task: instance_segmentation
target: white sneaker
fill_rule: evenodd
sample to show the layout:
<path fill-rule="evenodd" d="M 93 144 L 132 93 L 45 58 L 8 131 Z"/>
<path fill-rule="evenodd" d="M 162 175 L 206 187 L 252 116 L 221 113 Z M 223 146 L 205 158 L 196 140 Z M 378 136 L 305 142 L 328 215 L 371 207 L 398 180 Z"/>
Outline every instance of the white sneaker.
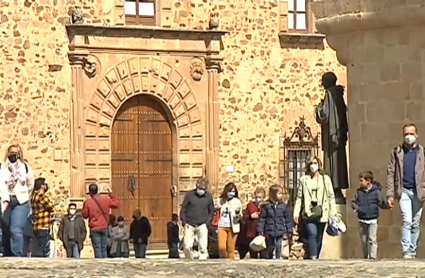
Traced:
<path fill-rule="evenodd" d="M 207 260 L 208 259 L 208 255 L 204 253 L 199 252 L 198 259 L 201 260 Z"/>
<path fill-rule="evenodd" d="M 193 259 L 193 252 L 189 249 L 184 249 L 184 254 L 186 259 L 194 260 Z"/>
<path fill-rule="evenodd" d="M 411 255 L 409 255 L 407 254 L 403 256 L 403 259 L 414 259 L 415 257 Z"/>

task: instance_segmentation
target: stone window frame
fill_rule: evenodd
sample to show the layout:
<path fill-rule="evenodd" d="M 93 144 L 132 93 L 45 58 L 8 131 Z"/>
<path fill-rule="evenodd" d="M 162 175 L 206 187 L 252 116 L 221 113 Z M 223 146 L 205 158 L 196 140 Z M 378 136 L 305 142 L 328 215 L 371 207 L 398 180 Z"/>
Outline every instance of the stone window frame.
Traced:
<path fill-rule="evenodd" d="M 279 36 L 281 43 L 297 43 L 310 44 L 314 45 L 323 44 L 323 40 L 326 35 L 318 33 L 314 23 L 315 19 L 312 11 L 311 0 L 306 0 L 306 17 L 307 30 L 288 29 L 288 15 L 289 13 L 288 0 L 278 0 L 279 14 Z"/>
<path fill-rule="evenodd" d="M 136 15 L 133 15 L 125 14 L 125 5 L 124 7 L 124 11 L 125 21 L 126 25 L 141 25 L 152 26 L 157 25 L 158 11 L 157 6 L 158 8 L 158 1 L 156 0 L 133 0 L 136 6 Z M 142 3 L 153 3 L 154 7 L 154 13 L 153 17 L 147 16 L 143 16 L 139 15 L 139 4 Z M 124 6 L 126 1 L 128 0 L 124 0 Z"/>
<path fill-rule="evenodd" d="M 155 2 L 155 20 L 151 22 L 144 23 L 144 22 L 137 23 L 127 22 L 125 12 L 125 0 L 115 0 L 114 15 L 114 25 L 119 26 L 127 25 L 146 26 L 166 27 L 167 28 L 171 27 L 172 21 L 172 6 L 175 0 L 150 0 Z"/>

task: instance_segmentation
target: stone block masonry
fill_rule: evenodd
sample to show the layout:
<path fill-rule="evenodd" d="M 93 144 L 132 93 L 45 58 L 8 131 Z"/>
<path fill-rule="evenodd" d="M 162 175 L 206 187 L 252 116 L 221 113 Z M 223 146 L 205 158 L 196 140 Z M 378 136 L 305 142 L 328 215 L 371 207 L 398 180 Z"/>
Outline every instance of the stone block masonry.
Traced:
<path fill-rule="evenodd" d="M 171 28 L 188 29 L 207 29 L 210 12 L 218 11 L 220 15 L 220 29 L 231 32 L 223 39 L 224 70 L 219 76 L 220 124 L 220 187 L 229 181 L 235 181 L 241 189 L 242 201 L 247 202 L 256 186 L 267 186 L 278 181 L 279 174 L 278 165 L 279 138 L 286 133 L 290 134 L 292 126 L 301 116 L 305 116 L 314 133 L 319 132 L 312 116 L 312 110 L 323 94 L 318 84 L 322 72 L 332 70 L 337 72 L 343 84 L 345 83 L 345 70 L 337 61 L 334 52 L 325 44 L 323 49 L 287 45 L 281 46 L 278 35 L 279 7 L 274 2 L 264 1 L 248 3 L 244 1 L 213 1 L 195 0 L 191 1 L 174 1 L 172 7 Z M 71 170 L 69 150 L 70 142 L 70 113 L 71 69 L 67 58 L 68 42 L 64 26 L 69 20 L 73 6 L 81 7 L 86 24 L 112 25 L 118 24 L 117 1 L 110 0 L 50 1 L 0 1 L 0 20 L 1 40 L 0 65 L 0 92 L 2 101 L 0 107 L 0 123 L 2 127 L 1 145 L 2 151 L 11 143 L 19 143 L 24 147 L 26 156 L 35 170 L 36 175 L 47 177 L 57 208 L 63 211 L 68 200 Z M 226 173 L 225 168 L 228 164 L 236 167 L 234 173 Z"/>

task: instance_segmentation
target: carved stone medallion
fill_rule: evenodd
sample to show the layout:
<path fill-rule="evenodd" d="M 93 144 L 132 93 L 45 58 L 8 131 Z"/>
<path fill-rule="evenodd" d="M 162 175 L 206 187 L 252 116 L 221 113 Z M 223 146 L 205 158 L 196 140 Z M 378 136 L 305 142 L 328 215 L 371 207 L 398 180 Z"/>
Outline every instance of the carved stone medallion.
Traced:
<path fill-rule="evenodd" d="M 193 80 L 199 82 L 202 78 L 204 71 L 204 65 L 202 61 L 198 60 L 193 60 L 191 66 L 190 65 L 190 70 L 191 76 Z"/>

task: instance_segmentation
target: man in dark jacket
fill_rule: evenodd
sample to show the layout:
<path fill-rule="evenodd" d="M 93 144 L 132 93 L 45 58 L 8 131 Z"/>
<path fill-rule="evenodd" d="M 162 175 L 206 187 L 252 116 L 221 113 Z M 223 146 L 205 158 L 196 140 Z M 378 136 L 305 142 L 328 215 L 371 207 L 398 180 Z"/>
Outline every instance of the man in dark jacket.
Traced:
<path fill-rule="evenodd" d="M 148 239 L 151 234 L 151 226 L 149 221 L 146 217 L 142 216 L 141 210 L 139 208 L 133 212 L 133 221 L 130 226 L 130 241 L 133 242 L 134 250 L 136 258 L 146 258 L 146 251 L 148 243 Z"/>
<path fill-rule="evenodd" d="M 167 224 L 167 232 L 168 242 L 169 254 L 169 258 L 180 258 L 178 247 L 179 242 L 180 242 L 179 236 L 178 215 L 173 213 L 172 217 L 172 221 Z"/>
<path fill-rule="evenodd" d="M 70 203 L 68 209 L 68 214 L 64 216 L 60 224 L 58 232 L 59 239 L 63 242 L 64 247 L 67 253 L 67 258 L 79 258 L 84 245 L 84 241 L 87 235 L 87 231 L 86 226 L 84 220 L 81 215 L 77 213 L 77 207 L 75 203 Z"/>
<path fill-rule="evenodd" d="M 184 198 L 180 213 L 180 218 L 184 227 L 184 252 L 187 259 L 193 259 L 193 254 L 192 252 L 195 238 L 195 234 L 198 239 L 199 259 L 207 259 L 208 253 L 207 246 L 208 248 L 208 228 L 211 224 L 214 211 L 213 199 L 211 193 L 207 192 L 208 182 L 206 178 L 199 178 L 196 183 L 196 189 L 187 192 Z"/>

